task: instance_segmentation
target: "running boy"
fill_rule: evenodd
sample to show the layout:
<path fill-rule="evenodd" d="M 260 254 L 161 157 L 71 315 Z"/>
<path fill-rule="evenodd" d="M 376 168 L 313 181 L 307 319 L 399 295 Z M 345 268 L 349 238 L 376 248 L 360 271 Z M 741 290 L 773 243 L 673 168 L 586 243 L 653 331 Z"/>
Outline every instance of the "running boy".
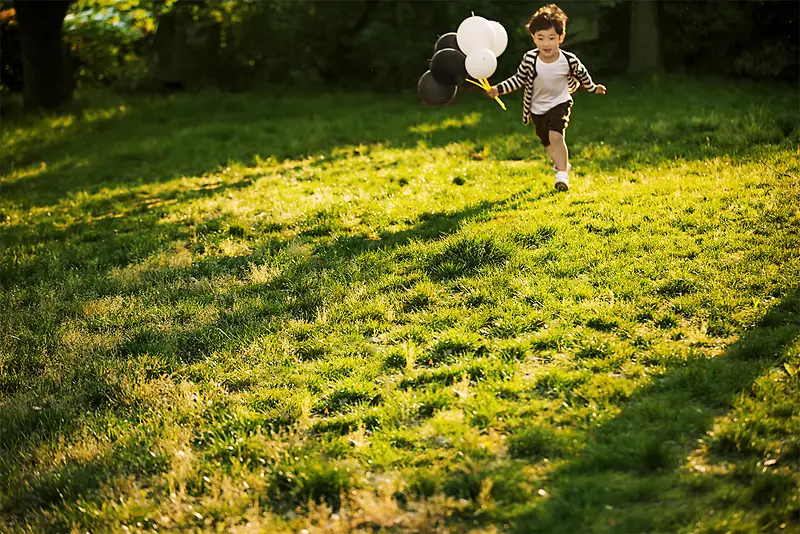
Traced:
<path fill-rule="evenodd" d="M 525 53 L 516 73 L 511 77 L 491 88 L 487 93 L 490 98 L 509 93 L 524 87 L 523 100 L 523 124 L 529 124 L 532 116 L 536 133 L 555 165 L 555 189 L 565 192 L 569 187 L 569 173 L 571 166 L 568 162 L 568 151 L 564 137 L 570 118 L 573 102 L 571 94 L 582 86 L 593 94 L 606 94 L 605 86 L 594 83 L 586 68 L 574 54 L 560 49 L 566 34 L 567 15 L 556 5 L 550 4 L 539 9 L 531 18 L 527 26 L 536 48 Z"/>

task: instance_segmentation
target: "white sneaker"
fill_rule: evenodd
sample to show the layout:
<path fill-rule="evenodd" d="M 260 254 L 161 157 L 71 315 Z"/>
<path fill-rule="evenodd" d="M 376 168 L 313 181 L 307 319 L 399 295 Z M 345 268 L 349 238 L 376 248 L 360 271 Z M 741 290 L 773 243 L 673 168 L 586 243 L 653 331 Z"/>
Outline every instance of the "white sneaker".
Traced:
<path fill-rule="evenodd" d="M 572 163 L 568 163 L 567 166 L 567 173 L 571 172 L 572 165 L 570 164 Z M 558 172 L 557 166 L 553 165 L 553 170 L 557 172 Z"/>
<path fill-rule="evenodd" d="M 568 172 L 558 171 L 555 178 L 555 188 L 559 191 L 567 191 L 569 188 L 569 177 Z"/>

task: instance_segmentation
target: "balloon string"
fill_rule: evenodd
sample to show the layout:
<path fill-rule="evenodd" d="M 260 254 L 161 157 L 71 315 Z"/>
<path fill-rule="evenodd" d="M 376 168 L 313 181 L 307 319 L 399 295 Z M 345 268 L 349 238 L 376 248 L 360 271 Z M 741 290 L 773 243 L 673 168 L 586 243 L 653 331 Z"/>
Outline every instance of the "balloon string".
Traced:
<path fill-rule="evenodd" d="M 475 85 L 487 91 L 491 89 L 491 85 L 489 83 L 487 79 L 482 79 L 477 82 L 471 79 L 467 79 L 466 81 Z M 495 99 L 504 111 L 508 109 L 507 108 L 499 97 L 495 97 Z"/>
<path fill-rule="evenodd" d="M 484 87 L 487 91 L 491 90 L 491 86 L 487 79 L 483 79 L 481 80 L 484 85 Z M 500 99 L 498 95 L 494 98 L 505 112 L 505 110 L 507 110 L 505 105 L 504 104 Z"/>

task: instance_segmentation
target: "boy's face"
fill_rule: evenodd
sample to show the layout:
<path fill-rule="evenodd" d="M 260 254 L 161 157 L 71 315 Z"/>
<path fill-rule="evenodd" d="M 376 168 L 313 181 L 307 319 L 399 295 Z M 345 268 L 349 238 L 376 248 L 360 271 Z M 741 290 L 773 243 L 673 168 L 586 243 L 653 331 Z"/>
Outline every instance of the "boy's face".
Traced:
<path fill-rule="evenodd" d="M 534 42 L 539 51 L 540 57 L 542 57 L 546 60 L 556 58 L 558 54 L 558 50 L 565 37 L 565 33 L 558 35 L 553 27 L 548 28 L 548 29 L 536 31 L 532 36 Z"/>

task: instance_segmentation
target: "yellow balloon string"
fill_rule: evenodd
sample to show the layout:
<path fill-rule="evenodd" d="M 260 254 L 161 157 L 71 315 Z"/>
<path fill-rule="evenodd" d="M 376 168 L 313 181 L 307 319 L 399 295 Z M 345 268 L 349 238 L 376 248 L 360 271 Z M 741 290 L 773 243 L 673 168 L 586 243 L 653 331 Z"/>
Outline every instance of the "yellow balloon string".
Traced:
<path fill-rule="evenodd" d="M 491 88 L 491 86 L 487 79 L 481 79 L 477 82 L 471 79 L 467 79 L 466 81 L 483 89 L 488 92 Z M 495 97 L 495 99 L 504 111 L 507 109 L 503 102 L 501 101 L 499 97 Z"/>
<path fill-rule="evenodd" d="M 494 98 L 505 112 L 505 110 L 507 110 L 505 105 L 504 104 L 500 99 L 498 95 Z M 482 81 L 484 85 L 484 87 L 488 92 L 491 88 L 491 86 L 486 78 L 480 81 Z"/>

